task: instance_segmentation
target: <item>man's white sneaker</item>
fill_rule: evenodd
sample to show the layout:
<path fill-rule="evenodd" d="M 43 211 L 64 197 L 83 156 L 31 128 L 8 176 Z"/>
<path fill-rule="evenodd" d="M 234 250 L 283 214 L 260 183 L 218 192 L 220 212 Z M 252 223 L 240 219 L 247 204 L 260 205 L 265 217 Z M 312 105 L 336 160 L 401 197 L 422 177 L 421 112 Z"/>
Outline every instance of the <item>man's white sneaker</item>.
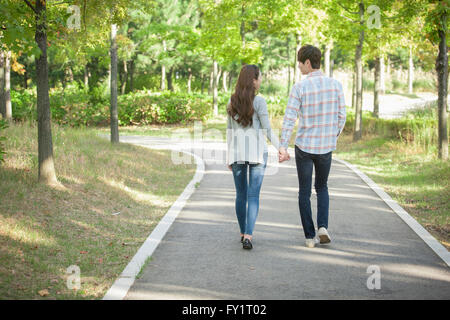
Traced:
<path fill-rule="evenodd" d="M 328 233 L 326 228 L 322 227 L 318 230 L 318 232 L 317 234 L 320 240 L 320 244 L 327 244 L 331 242 L 331 239 Z"/>
<path fill-rule="evenodd" d="M 314 248 L 316 243 L 318 243 L 318 242 L 317 238 L 312 238 L 314 239 L 306 239 L 305 243 L 306 247 L 310 248 Z"/>

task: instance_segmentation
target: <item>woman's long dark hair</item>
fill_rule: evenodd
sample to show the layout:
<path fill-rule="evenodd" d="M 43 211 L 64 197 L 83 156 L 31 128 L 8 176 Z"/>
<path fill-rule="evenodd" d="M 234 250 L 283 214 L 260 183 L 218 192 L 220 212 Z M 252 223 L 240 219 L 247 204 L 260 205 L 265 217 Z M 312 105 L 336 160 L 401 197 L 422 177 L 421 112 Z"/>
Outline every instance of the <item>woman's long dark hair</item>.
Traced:
<path fill-rule="evenodd" d="M 240 124 L 244 127 L 247 127 L 248 125 L 252 125 L 253 115 L 254 114 L 253 101 L 255 97 L 255 89 L 253 80 L 257 80 L 259 78 L 260 74 L 259 68 L 255 65 L 244 65 L 242 68 L 236 85 L 234 94 L 231 97 L 231 101 L 227 109 L 228 114 Z M 236 114 L 239 116 L 238 119 L 235 119 Z"/>

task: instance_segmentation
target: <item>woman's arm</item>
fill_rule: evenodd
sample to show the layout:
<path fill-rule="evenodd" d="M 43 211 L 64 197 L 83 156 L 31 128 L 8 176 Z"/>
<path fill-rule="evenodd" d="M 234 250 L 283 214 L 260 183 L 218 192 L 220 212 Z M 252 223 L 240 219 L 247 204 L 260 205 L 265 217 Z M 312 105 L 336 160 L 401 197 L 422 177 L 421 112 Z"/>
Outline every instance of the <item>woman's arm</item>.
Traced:
<path fill-rule="evenodd" d="M 228 113 L 227 115 L 227 127 L 226 134 L 227 144 L 228 146 L 230 142 L 231 143 L 232 128 L 231 117 Z M 229 170 L 233 170 L 232 169 L 231 165 L 228 164 L 229 156 L 229 149 L 227 152 L 227 156 L 226 160 L 227 162 L 227 166 Z"/>
<path fill-rule="evenodd" d="M 278 137 L 273 132 L 271 128 L 268 110 L 266 101 L 262 98 L 261 100 L 260 107 L 258 112 L 258 116 L 264 133 L 277 150 L 279 150 L 280 145 Z"/>

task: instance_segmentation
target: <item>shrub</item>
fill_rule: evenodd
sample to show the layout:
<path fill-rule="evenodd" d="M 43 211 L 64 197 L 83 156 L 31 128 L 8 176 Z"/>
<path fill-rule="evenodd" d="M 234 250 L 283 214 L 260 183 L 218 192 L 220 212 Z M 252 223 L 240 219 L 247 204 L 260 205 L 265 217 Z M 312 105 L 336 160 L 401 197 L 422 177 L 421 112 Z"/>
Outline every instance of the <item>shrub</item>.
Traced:
<path fill-rule="evenodd" d="M 396 79 L 393 79 L 390 86 L 393 91 L 399 91 L 407 89 L 408 83 L 404 81 L 400 81 Z"/>
<path fill-rule="evenodd" d="M 139 91 L 118 97 L 118 102 L 119 124 L 122 125 L 136 124 L 169 123 L 184 123 L 195 120 L 205 120 L 211 113 L 212 106 L 211 97 L 194 93 L 189 94 L 168 92 L 158 93 L 151 93 L 147 91 Z"/>
<path fill-rule="evenodd" d="M 363 78 L 363 90 L 368 91 L 373 91 L 374 89 L 374 81 L 372 80 Z"/>
<path fill-rule="evenodd" d="M 11 91 L 12 115 L 14 119 L 18 121 L 33 120 L 37 120 L 36 107 L 37 100 L 36 93 L 36 88 L 32 89 L 31 88 L 20 91 L 12 90 Z"/>
<path fill-rule="evenodd" d="M 413 81 L 413 89 L 416 91 L 435 91 L 436 89 L 436 84 L 434 80 L 432 79 L 417 79 Z"/>
<path fill-rule="evenodd" d="M 287 84 L 283 84 L 279 81 L 273 80 L 269 80 L 267 81 L 263 81 L 260 88 L 260 93 L 264 95 L 281 95 L 281 96 L 286 94 L 287 86 Z"/>
<path fill-rule="evenodd" d="M 434 111 L 428 111 L 418 110 L 407 113 L 404 117 L 396 119 L 383 119 L 373 117 L 372 113 L 368 112 L 363 112 L 363 121 L 362 126 L 363 134 L 377 134 L 382 136 L 401 140 L 407 143 L 423 146 L 427 150 L 429 146 L 433 146 L 437 143 L 438 133 L 438 123 L 437 116 Z M 355 115 L 353 111 L 347 111 L 347 118 L 344 130 L 349 133 L 353 133 L 354 127 Z"/>
<path fill-rule="evenodd" d="M 125 94 L 118 97 L 118 107 L 119 125 L 162 123 L 173 123 L 186 122 L 194 120 L 205 120 L 212 112 L 212 98 L 208 95 L 166 92 L 162 93 L 152 93 L 146 90 Z M 50 104 L 52 120 L 61 125 L 79 126 L 100 125 L 108 125 L 110 117 L 109 97 L 105 92 L 105 88 L 99 87 L 89 91 L 75 84 L 64 89 L 52 89 L 50 93 Z M 13 107 L 13 116 L 15 120 L 22 121 L 27 119 L 36 120 L 36 97 L 35 90 L 24 90 L 19 92 L 13 91 L 12 97 Z M 230 98 L 223 95 L 220 101 Z"/>

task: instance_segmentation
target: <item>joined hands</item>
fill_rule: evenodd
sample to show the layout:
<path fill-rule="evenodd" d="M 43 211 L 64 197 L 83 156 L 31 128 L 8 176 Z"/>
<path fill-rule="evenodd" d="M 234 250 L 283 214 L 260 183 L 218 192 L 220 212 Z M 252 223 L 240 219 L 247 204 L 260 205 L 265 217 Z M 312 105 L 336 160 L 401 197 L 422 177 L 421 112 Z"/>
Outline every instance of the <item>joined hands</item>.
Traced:
<path fill-rule="evenodd" d="M 280 147 L 279 150 L 278 154 L 279 156 L 279 161 L 280 163 L 286 161 L 286 160 L 290 160 L 290 156 L 286 149 L 284 147 Z"/>

